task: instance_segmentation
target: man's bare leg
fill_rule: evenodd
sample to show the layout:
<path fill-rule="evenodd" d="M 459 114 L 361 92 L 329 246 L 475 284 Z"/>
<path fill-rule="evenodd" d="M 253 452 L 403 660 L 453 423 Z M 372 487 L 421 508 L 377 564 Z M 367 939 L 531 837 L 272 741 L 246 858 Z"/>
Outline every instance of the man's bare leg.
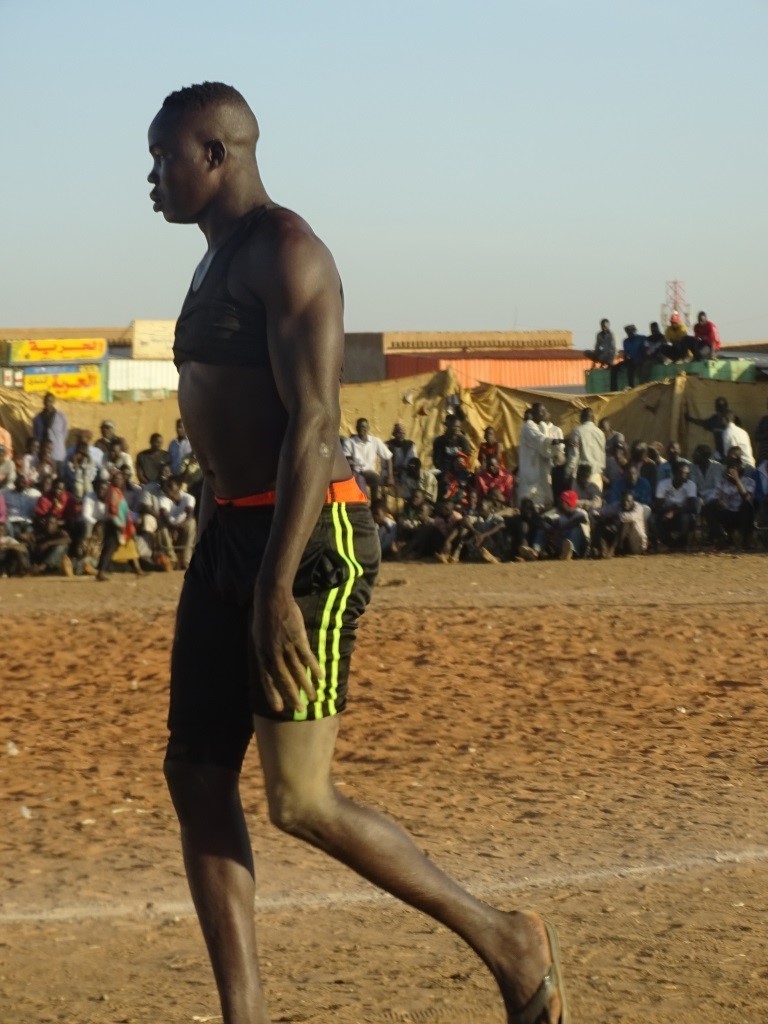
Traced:
<path fill-rule="evenodd" d="M 209 954 L 221 1002 L 224 1024 L 270 1024 L 259 975 L 254 918 L 254 874 L 252 852 L 238 790 L 239 776 L 235 771 L 215 766 L 200 766 L 170 761 L 165 764 L 166 777 L 180 823 L 183 855 L 189 885 Z"/>
<path fill-rule="evenodd" d="M 337 717 L 319 721 L 293 723 L 256 719 L 256 734 L 265 780 L 271 821 L 280 829 L 303 840 L 333 856 L 376 885 L 442 923 L 466 941 L 488 967 L 499 985 L 508 1015 L 524 1006 L 536 991 L 551 963 L 547 933 L 540 919 L 520 912 L 503 913 L 477 900 L 436 867 L 415 845 L 408 835 L 384 815 L 356 804 L 336 791 L 331 778 L 331 763 L 338 730 Z M 552 1022 L 560 1020 L 560 999 L 555 993 L 549 1006 Z"/>

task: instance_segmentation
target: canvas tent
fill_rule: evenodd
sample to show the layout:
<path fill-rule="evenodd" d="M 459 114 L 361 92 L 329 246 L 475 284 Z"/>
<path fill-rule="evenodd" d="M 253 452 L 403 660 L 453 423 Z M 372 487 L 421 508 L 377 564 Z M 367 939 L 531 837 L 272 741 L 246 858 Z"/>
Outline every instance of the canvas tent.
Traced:
<path fill-rule="evenodd" d="M 486 426 L 493 426 L 513 465 L 524 411 L 536 401 L 543 401 L 566 434 L 578 423 L 582 408 L 591 407 L 597 419 L 605 416 L 629 440 L 662 441 L 679 440 L 687 453 L 700 442 L 712 442 L 711 434 L 684 421 L 685 407 L 696 418 L 706 418 L 713 410 L 715 398 L 723 395 L 752 435 L 768 404 L 768 381 L 744 382 L 717 382 L 683 375 L 609 395 L 570 396 L 484 384 L 470 390 L 462 387 L 454 373 L 450 370 L 387 381 L 342 386 L 341 397 L 341 434 L 353 434 L 358 417 L 367 418 L 372 433 L 386 439 L 397 421 L 402 424 L 428 466 L 431 462 L 432 441 L 443 429 L 445 417 L 457 401 L 464 416 L 464 428 L 472 444 L 477 448 Z M 157 432 L 170 441 L 179 412 L 175 397 L 137 402 L 90 403 L 61 401 L 56 404 L 67 417 L 71 430 L 89 428 L 98 437 L 101 420 L 112 419 L 132 454 L 148 446 L 150 433 Z M 16 456 L 21 454 L 34 415 L 41 407 L 40 398 L 14 389 L 0 389 L 0 425 L 11 432 Z"/>

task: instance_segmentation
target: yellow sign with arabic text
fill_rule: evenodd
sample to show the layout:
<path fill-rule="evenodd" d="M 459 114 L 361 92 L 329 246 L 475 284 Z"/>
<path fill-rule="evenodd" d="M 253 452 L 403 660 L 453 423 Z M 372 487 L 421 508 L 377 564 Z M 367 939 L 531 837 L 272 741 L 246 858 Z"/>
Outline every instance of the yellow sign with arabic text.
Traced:
<path fill-rule="evenodd" d="M 52 364 L 72 362 L 79 363 L 89 363 L 100 362 L 106 358 L 108 351 L 108 344 L 105 338 L 56 338 L 50 339 L 22 340 L 7 342 L 4 362 L 9 365 L 23 365 L 33 363 L 45 363 Z"/>
<path fill-rule="evenodd" d="M 44 394 L 50 391 L 57 399 L 100 402 L 104 400 L 104 375 L 102 367 L 96 365 L 74 367 L 65 367 L 30 369 L 24 373 L 23 390 L 31 394 Z"/>

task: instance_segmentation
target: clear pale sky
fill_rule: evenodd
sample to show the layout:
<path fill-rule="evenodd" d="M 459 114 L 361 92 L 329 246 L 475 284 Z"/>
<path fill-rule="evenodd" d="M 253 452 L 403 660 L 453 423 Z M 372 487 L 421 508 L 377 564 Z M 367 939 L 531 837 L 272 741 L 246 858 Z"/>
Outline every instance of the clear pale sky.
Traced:
<path fill-rule="evenodd" d="M 132 0 L 122 3 L 87 0 L 0 0 L 0 79 L 3 101 L 2 240 L 0 247 L 0 325 L 119 325 L 140 318 L 175 318 L 205 241 L 196 227 L 168 226 L 150 205 L 146 129 L 168 91 L 206 79 L 232 83 L 247 97 L 260 121 L 259 163 L 271 198 L 300 212 L 333 250 L 345 285 L 348 330 L 572 329 L 578 345 L 589 343 L 602 315 L 617 327 L 658 318 L 667 279 L 684 280 L 692 310 L 705 309 L 728 341 L 768 338 L 768 294 L 765 288 L 768 156 L 766 47 L 768 6 L 764 1 L 626 0 L 395 0 L 380 5 L 361 0 Z"/>

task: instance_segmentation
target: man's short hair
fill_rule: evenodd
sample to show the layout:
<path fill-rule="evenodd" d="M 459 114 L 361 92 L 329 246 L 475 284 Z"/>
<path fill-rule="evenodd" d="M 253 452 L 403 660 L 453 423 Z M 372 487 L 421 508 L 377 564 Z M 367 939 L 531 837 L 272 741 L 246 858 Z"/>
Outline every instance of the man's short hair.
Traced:
<path fill-rule="evenodd" d="M 232 86 L 219 82 L 206 82 L 185 87 L 169 94 L 163 102 L 161 109 L 172 112 L 185 113 L 193 111 L 199 111 L 213 105 L 221 103 L 236 103 L 248 105 L 241 93 Z"/>

